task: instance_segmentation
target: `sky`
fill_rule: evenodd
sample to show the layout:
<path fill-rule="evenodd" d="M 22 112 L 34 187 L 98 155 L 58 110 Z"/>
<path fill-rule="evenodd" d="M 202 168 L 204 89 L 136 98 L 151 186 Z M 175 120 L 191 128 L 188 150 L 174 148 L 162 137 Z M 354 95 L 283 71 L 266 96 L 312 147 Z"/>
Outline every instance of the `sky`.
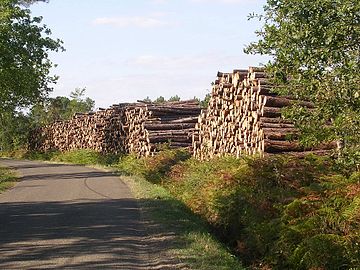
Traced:
<path fill-rule="evenodd" d="M 195 97 L 203 98 L 211 90 L 211 82 L 215 80 L 217 71 L 230 72 L 234 69 L 245 68 L 265 63 L 268 59 L 263 56 L 243 54 L 243 50 L 246 45 L 257 39 L 254 31 L 261 28 L 261 23 L 256 20 L 248 20 L 248 15 L 253 12 L 261 13 L 266 0 L 100 0 L 50 0 L 50 3 L 36 3 L 30 7 L 33 16 L 43 16 L 43 21 L 52 31 L 52 37 L 63 40 L 66 52 L 50 53 L 50 59 L 58 66 L 51 71 L 60 77 L 51 96 L 67 96 L 76 88 L 86 88 L 86 95 L 96 101 L 96 107 L 107 107 L 114 103 L 131 102 L 148 97 L 154 99 L 159 96 L 167 98 L 178 94 L 183 100 Z"/>

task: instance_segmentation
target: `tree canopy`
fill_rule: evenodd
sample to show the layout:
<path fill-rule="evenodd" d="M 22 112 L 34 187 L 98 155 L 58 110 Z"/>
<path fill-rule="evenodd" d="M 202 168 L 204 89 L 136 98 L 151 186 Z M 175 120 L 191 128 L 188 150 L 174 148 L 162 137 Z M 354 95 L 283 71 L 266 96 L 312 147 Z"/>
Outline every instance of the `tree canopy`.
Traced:
<path fill-rule="evenodd" d="M 48 98 L 42 102 L 35 105 L 32 108 L 29 115 L 30 115 L 31 121 L 34 126 L 40 126 L 44 125 L 60 120 L 67 120 L 71 118 L 76 112 L 83 113 L 89 112 L 94 109 L 95 101 L 88 97 L 85 97 L 86 88 L 77 88 L 72 92 L 70 94 L 70 98 L 62 96 L 58 96 L 54 98 Z"/>
<path fill-rule="evenodd" d="M 58 120 L 68 120 L 73 116 L 75 112 L 88 112 L 93 110 L 94 108 L 95 101 L 85 95 L 86 88 L 77 88 L 72 92 L 70 94 L 70 98 L 63 96 L 58 96 L 54 98 L 47 98 L 32 106 L 31 110 L 27 113 L 20 111 L 7 111 L 2 114 L 0 133 L 0 150 L 9 150 L 25 147 L 28 141 L 29 132 L 37 127 L 43 126 Z"/>
<path fill-rule="evenodd" d="M 18 108 L 23 108 L 38 102 L 45 97 L 51 89 L 48 84 L 54 83 L 58 77 L 50 75 L 50 69 L 53 65 L 49 59 L 49 52 L 54 51 L 63 50 L 62 43 L 59 39 L 54 39 L 50 38 L 51 32 L 49 28 L 41 24 L 42 17 L 32 17 L 30 10 L 23 7 L 21 1 L 13 0 L 0 0 L 0 118 L 3 113 L 16 110 Z"/>
<path fill-rule="evenodd" d="M 343 152 L 350 150 L 353 154 L 360 156 L 359 148 L 360 136 L 360 2 L 351 0 L 268 0 L 264 8 L 264 15 L 252 14 L 252 18 L 256 17 L 264 21 L 264 27 L 257 32 L 259 40 L 250 44 L 244 51 L 249 53 L 269 55 L 273 58 L 266 66 L 267 70 L 273 77 L 276 92 L 285 95 L 290 95 L 298 99 L 307 99 L 315 103 L 316 109 L 307 110 L 298 106 L 288 111 L 288 116 L 293 119 L 302 131 L 302 141 L 307 144 L 317 143 L 323 141 L 337 140 L 343 143 Z"/>

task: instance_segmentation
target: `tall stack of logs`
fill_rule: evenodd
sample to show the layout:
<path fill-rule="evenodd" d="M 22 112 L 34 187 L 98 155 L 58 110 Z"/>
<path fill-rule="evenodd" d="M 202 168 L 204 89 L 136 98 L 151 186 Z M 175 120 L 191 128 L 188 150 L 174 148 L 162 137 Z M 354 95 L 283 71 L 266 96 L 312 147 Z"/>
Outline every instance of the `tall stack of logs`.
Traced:
<path fill-rule="evenodd" d="M 123 127 L 127 134 L 125 145 L 126 151 L 132 153 L 136 153 L 140 156 L 148 156 L 162 149 L 165 144 L 167 148 L 191 147 L 192 143 L 192 135 L 194 131 L 197 120 L 201 110 L 199 104 L 196 100 L 190 100 L 188 101 L 168 102 L 160 104 L 148 103 L 140 102 L 128 107 L 125 113 L 125 121 Z"/>
<path fill-rule="evenodd" d="M 224 73 L 218 72 L 217 77 L 218 77 L 213 86 L 211 96 L 207 110 L 203 110 L 200 115 L 196 127 L 196 131 L 193 136 L 193 146 L 194 156 L 200 159 L 206 159 L 229 154 L 239 157 L 243 154 L 258 154 L 263 155 L 267 153 L 303 152 L 311 149 L 304 149 L 296 139 L 298 132 L 291 122 L 281 117 L 281 109 L 299 101 L 295 101 L 290 97 L 281 97 L 272 92 L 270 83 L 266 76 L 264 69 L 251 67 L 247 70 L 234 70 L 233 73 Z M 312 108 L 313 104 L 302 100 L 300 105 Z M 317 149 L 325 149 L 334 147 L 332 145 L 324 145 Z"/>
<path fill-rule="evenodd" d="M 188 101 L 170 102 L 159 104 L 141 102 L 135 103 L 126 103 L 111 106 L 109 109 L 100 109 L 96 112 L 75 114 L 72 119 L 65 121 L 58 121 L 44 127 L 35 130 L 31 135 L 29 142 L 30 148 L 34 150 L 46 151 L 55 149 L 62 151 L 67 151 L 77 149 L 91 149 L 103 153 L 134 153 L 140 156 L 149 156 L 165 147 L 173 148 L 184 147 L 192 147 L 192 137 L 200 110 L 199 103 L 195 100 Z"/>

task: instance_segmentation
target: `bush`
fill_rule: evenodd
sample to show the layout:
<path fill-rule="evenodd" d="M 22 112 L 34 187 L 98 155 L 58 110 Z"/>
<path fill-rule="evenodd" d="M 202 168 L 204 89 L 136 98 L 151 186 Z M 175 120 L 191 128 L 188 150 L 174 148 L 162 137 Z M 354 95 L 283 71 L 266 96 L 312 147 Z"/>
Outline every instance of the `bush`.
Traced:
<path fill-rule="evenodd" d="M 65 162 L 84 165 L 94 165 L 98 164 L 103 165 L 108 165 L 117 164 L 121 155 L 111 154 L 104 154 L 88 149 L 79 149 L 66 152 L 61 152 L 57 150 L 53 150 L 44 152 L 36 151 L 32 151 L 24 149 L 19 149 L 12 151 L 4 151 L 0 152 L 0 156 L 4 157 L 8 157 L 18 159 L 41 160 L 46 161 Z"/>
<path fill-rule="evenodd" d="M 17 179 L 15 172 L 9 169 L 10 168 L 1 167 L 0 165 L 0 193 L 9 188 L 10 188 Z"/>
<path fill-rule="evenodd" d="M 181 152 L 173 151 L 166 151 L 152 158 L 125 157 L 118 166 L 127 167 L 127 172 L 144 176 L 147 180 L 161 184 L 196 213 L 200 215 L 212 225 L 218 236 L 236 251 L 244 262 L 257 269 L 266 266 L 276 269 L 348 269 L 360 264 L 359 240 L 360 234 L 360 173 L 355 173 L 348 177 L 336 173 L 333 162 L 329 159 L 310 156 L 300 159 L 283 156 L 273 156 L 264 158 L 254 157 L 247 157 L 240 159 L 225 157 L 203 162 L 198 161 Z"/>
<path fill-rule="evenodd" d="M 65 162 L 76 164 L 87 165 L 94 165 L 98 164 L 103 165 L 110 165 L 117 162 L 119 159 L 119 155 L 108 154 L 106 155 L 100 153 L 93 150 L 87 149 L 77 149 L 79 150 L 75 150 L 67 152 L 58 152 L 52 156 L 50 160 L 52 161 Z"/>

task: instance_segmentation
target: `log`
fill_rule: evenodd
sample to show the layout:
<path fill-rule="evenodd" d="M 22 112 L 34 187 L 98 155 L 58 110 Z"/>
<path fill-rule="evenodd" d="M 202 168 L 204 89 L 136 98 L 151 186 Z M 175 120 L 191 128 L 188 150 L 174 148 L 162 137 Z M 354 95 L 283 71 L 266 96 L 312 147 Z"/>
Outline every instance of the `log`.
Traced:
<path fill-rule="evenodd" d="M 262 122 L 262 118 L 260 122 L 260 127 L 261 127 L 265 129 L 266 128 L 274 128 L 272 129 L 276 128 L 280 129 L 287 128 L 294 128 L 294 124 L 282 123 L 272 123 Z"/>
<path fill-rule="evenodd" d="M 264 107 L 262 111 L 261 110 L 261 115 L 265 117 L 270 117 L 268 118 L 272 117 L 276 118 L 281 117 L 281 110 L 280 108 L 272 107 Z"/>
<path fill-rule="evenodd" d="M 279 117 L 277 118 L 261 117 L 261 122 L 264 123 L 277 123 L 292 124 L 292 121 L 290 120 L 284 119 Z"/>
<path fill-rule="evenodd" d="M 192 128 L 196 127 L 194 123 L 176 123 L 166 124 L 160 123 L 162 124 L 145 124 L 143 125 L 145 129 L 150 130 L 179 130 Z"/>
<path fill-rule="evenodd" d="M 266 139 L 265 141 L 264 139 L 264 150 L 267 152 L 271 153 L 286 152 L 305 151 L 305 148 L 298 143 L 299 142 L 282 141 L 274 140 L 270 140 Z"/>
<path fill-rule="evenodd" d="M 310 102 L 304 101 L 298 101 L 296 100 L 283 97 L 269 96 L 265 96 L 265 105 L 271 107 L 287 107 L 292 105 L 297 104 L 304 107 L 310 108 L 314 108 L 314 104 Z"/>

